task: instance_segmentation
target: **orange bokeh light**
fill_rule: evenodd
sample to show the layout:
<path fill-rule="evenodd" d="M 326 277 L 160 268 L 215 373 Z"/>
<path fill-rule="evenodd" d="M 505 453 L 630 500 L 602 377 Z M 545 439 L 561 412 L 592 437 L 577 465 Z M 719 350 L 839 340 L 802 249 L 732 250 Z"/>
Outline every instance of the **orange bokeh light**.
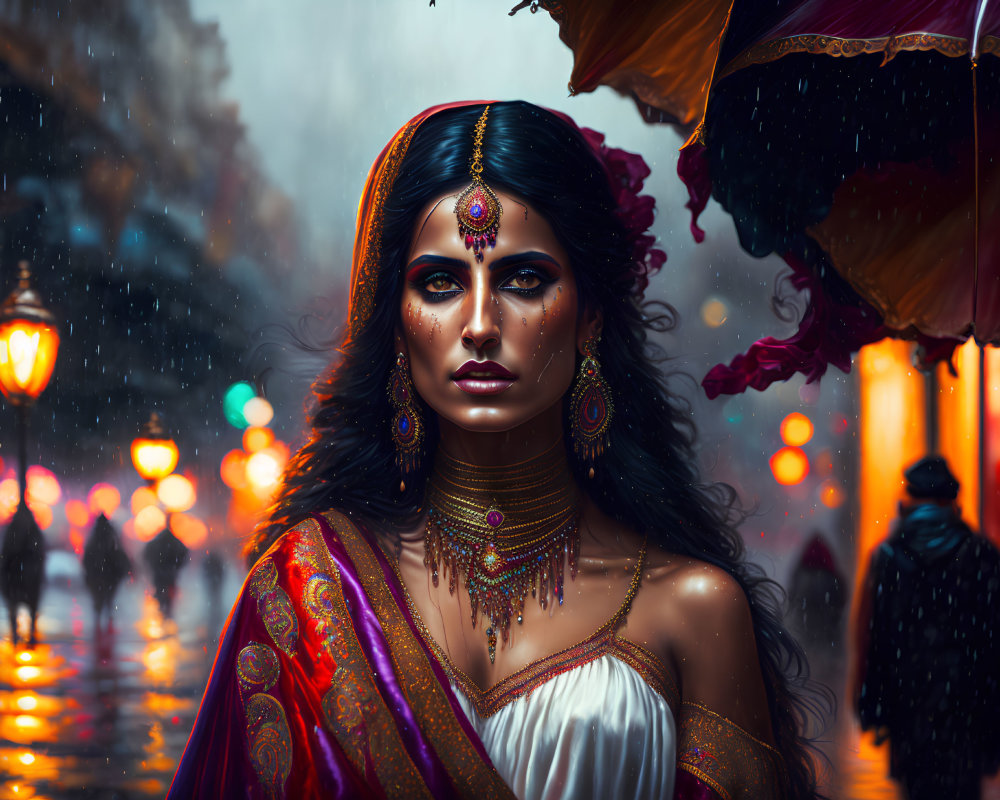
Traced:
<path fill-rule="evenodd" d="M 133 440 L 131 447 L 131 454 L 134 466 L 141 477 L 147 480 L 158 480 L 170 474 L 177 465 L 179 453 L 176 443 L 170 439 L 156 439 L 139 437 Z"/>
<path fill-rule="evenodd" d="M 814 432 L 814 426 L 809 418 L 798 412 L 792 412 L 785 417 L 781 423 L 780 430 L 782 440 L 787 446 L 799 447 L 810 441 Z"/>
<path fill-rule="evenodd" d="M 107 483 L 98 483 L 93 486 L 88 495 L 88 506 L 92 514 L 96 515 L 102 513 L 109 518 L 118 509 L 121 503 L 121 495 L 117 488 Z"/>
<path fill-rule="evenodd" d="M 161 503 L 169 510 L 175 512 L 183 512 L 191 508 L 196 503 L 196 493 L 193 483 L 183 475 L 174 474 L 166 477 L 159 481 L 156 487 L 156 494 Z"/>
<path fill-rule="evenodd" d="M 220 474 L 223 481 L 229 488 L 240 490 L 247 488 L 246 465 L 246 453 L 240 450 L 232 450 L 223 457 L 220 469 Z"/>
<path fill-rule="evenodd" d="M 19 484 L 17 478 L 8 478 L 0 482 L 0 522 L 6 523 L 11 519 L 17 507 L 19 500 Z"/>
<path fill-rule="evenodd" d="M 776 480 L 779 484 L 788 486 L 800 484 L 809 473 L 809 462 L 804 452 L 797 447 L 783 447 L 770 458 L 769 464 Z"/>
<path fill-rule="evenodd" d="M 0 387 L 5 395 L 13 404 L 18 405 L 29 402 L 28 398 L 37 398 L 46 387 L 53 371 L 59 346 L 59 336 L 54 327 L 48 324 L 21 319 L 14 319 L 0 325 Z"/>
<path fill-rule="evenodd" d="M 144 486 L 135 490 L 131 496 L 130 501 L 130 509 L 133 516 L 137 515 L 140 511 L 148 506 L 159 504 L 156 492 L 148 487 Z"/>
<path fill-rule="evenodd" d="M 244 450 L 248 453 L 254 453 L 264 449 L 272 444 L 275 438 L 274 433 L 270 428 L 264 427 L 249 427 L 244 431 L 243 438 L 243 444 Z"/>
<path fill-rule="evenodd" d="M 34 503 L 29 500 L 28 506 L 34 517 L 36 522 L 41 530 L 46 530 L 52 525 L 53 519 L 53 512 L 51 507 L 40 503 Z"/>
<path fill-rule="evenodd" d="M 36 503 L 52 506 L 59 502 L 62 496 L 62 491 L 56 476 L 49 470 L 38 465 L 33 465 L 27 468 L 27 491 L 29 504 Z"/>
<path fill-rule="evenodd" d="M 822 485 L 820 491 L 820 498 L 822 503 L 828 508 L 835 509 L 841 506 L 846 498 L 846 494 L 840 485 L 835 480 L 826 480 Z"/>
<path fill-rule="evenodd" d="M 145 507 L 134 517 L 132 529 L 135 537 L 141 541 L 149 541 L 165 528 L 167 520 L 163 511 L 157 506 L 150 505 Z"/>
<path fill-rule="evenodd" d="M 65 503 L 65 514 L 70 525 L 78 528 L 82 528 L 88 525 L 91 520 L 91 515 L 88 506 L 88 504 L 78 499 L 71 499 Z"/>
<path fill-rule="evenodd" d="M 208 529 L 204 522 L 190 514 L 178 513 L 171 516 L 171 530 L 188 548 L 198 549 L 207 541 Z"/>

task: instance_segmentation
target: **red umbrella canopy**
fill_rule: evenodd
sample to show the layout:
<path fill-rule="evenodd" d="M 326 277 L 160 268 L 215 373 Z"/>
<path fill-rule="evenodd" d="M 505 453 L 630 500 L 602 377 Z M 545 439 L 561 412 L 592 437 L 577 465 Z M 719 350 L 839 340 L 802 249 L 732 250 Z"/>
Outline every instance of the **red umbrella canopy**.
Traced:
<path fill-rule="evenodd" d="M 563 39 L 588 43 L 575 51 L 573 88 L 588 89 L 603 81 L 664 112 L 663 120 L 685 124 L 672 87 L 685 86 L 684 109 L 698 109 L 698 86 L 705 88 L 702 123 L 682 152 L 678 169 L 689 187 L 695 217 L 713 195 L 734 219 L 742 247 L 756 256 L 777 252 L 792 265 L 795 285 L 810 292 L 810 303 L 798 333 L 789 340 L 766 339 L 709 374 L 704 384 L 709 395 L 765 387 L 798 371 L 818 380 L 829 362 L 849 370 L 851 351 L 888 334 L 920 339 L 928 359 L 946 357 L 959 341 L 973 334 L 981 342 L 1000 343 L 1000 238 L 994 222 L 1000 212 L 1000 1 L 865 4 L 856 0 L 737 0 L 723 14 L 718 5 L 707 3 L 706 24 L 692 28 L 701 35 L 703 48 L 686 56 L 675 47 L 662 50 L 671 64 L 657 64 L 652 39 L 666 35 L 663 19 L 681 21 L 702 4 L 652 3 L 643 13 L 638 4 L 579 0 L 557 4 Z M 642 39 L 632 60 L 623 50 L 632 40 L 604 18 L 607 33 L 582 25 L 610 6 L 620 9 L 618 24 Z M 706 53 L 716 56 L 711 80 L 702 86 Z M 628 70 L 642 66 L 643 77 L 628 84 Z M 582 57 L 599 51 L 595 40 L 609 44 L 600 59 Z M 720 18 L 726 28 L 723 36 L 711 33 Z M 688 84 L 680 78 L 693 65 Z"/>

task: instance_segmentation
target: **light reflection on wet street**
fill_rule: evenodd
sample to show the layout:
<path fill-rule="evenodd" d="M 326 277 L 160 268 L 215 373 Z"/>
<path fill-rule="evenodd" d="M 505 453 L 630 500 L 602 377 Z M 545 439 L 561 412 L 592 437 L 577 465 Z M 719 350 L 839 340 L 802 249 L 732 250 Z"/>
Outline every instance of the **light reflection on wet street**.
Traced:
<path fill-rule="evenodd" d="M 0 800 L 153 800 L 164 796 L 194 720 L 217 645 L 217 637 L 242 582 L 242 570 L 230 563 L 214 600 L 208 591 L 200 562 L 194 561 L 181 572 L 173 620 L 162 620 L 147 581 L 140 576 L 120 589 L 113 631 L 95 634 L 90 599 L 78 579 L 63 577 L 46 587 L 39 624 L 41 643 L 32 651 L 12 651 L 5 627 L 0 653 Z M 813 674 L 838 691 L 838 720 L 822 748 L 833 763 L 824 776 L 825 792 L 835 800 L 902 800 L 893 783 L 887 779 L 887 751 L 859 732 L 843 699 L 843 659 L 812 654 Z M 1000 779 L 985 782 L 983 800 L 1000 800 Z"/>
<path fill-rule="evenodd" d="M 122 586 L 116 598 L 118 606 L 112 630 L 95 633 L 91 601 L 80 580 L 63 578 L 49 584 L 43 597 L 39 626 L 40 644 L 33 650 L 12 650 L 5 625 L 0 654 L 0 800 L 110 798 L 129 800 L 164 797 L 191 728 L 217 646 L 217 637 L 243 577 L 230 565 L 214 601 L 206 588 L 198 561 L 182 570 L 173 620 L 163 620 L 149 586 L 142 576 Z"/>

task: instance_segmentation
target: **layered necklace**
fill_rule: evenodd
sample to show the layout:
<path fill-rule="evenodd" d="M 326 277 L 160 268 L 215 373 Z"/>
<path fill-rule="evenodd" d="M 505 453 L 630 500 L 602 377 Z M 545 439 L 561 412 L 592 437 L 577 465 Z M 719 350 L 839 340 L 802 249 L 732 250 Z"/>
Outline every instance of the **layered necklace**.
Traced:
<path fill-rule="evenodd" d="M 512 621 L 522 622 L 526 595 L 537 597 L 543 610 L 551 599 L 563 604 L 564 566 L 568 561 L 571 579 L 575 578 L 579 548 L 579 521 L 578 496 L 567 465 L 562 439 L 540 455 L 513 465 L 498 467 L 481 467 L 457 460 L 439 449 L 426 494 L 428 510 L 424 561 L 437 587 L 440 569 L 447 572 L 450 592 L 455 593 L 460 573 L 470 600 L 474 628 L 481 612 L 490 621 L 486 633 L 490 662 L 494 663 L 498 636 L 507 643 Z"/>

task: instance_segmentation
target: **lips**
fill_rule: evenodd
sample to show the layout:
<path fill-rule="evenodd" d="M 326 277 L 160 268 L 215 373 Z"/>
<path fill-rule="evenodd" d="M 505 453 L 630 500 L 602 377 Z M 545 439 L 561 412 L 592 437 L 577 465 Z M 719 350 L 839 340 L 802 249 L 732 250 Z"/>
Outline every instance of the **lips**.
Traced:
<path fill-rule="evenodd" d="M 498 363 L 490 361 L 480 362 L 468 361 L 456 370 L 452 377 L 457 386 L 467 393 L 477 395 L 492 395 L 501 393 L 511 386 L 517 379 L 515 375 Z"/>

